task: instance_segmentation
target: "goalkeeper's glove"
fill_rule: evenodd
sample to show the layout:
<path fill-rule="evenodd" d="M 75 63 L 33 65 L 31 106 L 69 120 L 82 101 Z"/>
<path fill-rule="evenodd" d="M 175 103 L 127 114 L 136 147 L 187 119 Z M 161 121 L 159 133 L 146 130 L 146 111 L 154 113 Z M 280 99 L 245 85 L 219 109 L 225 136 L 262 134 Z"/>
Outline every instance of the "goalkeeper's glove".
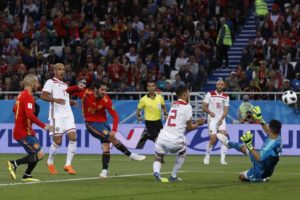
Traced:
<path fill-rule="evenodd" d="M 267 124 L 266 123 L 262 116 L 260 107 L 259 106 L 255 106 L 253 109 L 253 117 L 257 120 L 258 120 L 261 125 Z"/>
<path fill-rule="evenodd" d="M 250 152 L 251 151 L 254 149 L 252 142 L 253 135 L 252 135 L 250 131 L 248 131 L 243 135 L 242 135 L 240 139 L 241 139 L 242 143 L 243 141 L 244 143 Z"/>

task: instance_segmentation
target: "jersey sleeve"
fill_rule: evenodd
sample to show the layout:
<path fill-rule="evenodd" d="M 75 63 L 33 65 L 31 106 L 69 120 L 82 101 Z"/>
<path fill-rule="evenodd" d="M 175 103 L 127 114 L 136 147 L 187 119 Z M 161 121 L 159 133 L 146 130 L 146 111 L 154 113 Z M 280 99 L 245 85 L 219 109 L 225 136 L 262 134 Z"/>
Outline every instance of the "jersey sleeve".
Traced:
<path fill-rule="evenodd" d="M 51 79 L 47 80 L 42 90 L 43 91 L 51 93 L 51 92 L 53 89 L 52 81 L 50 80 Z"/>
<path fill-rule="evenodd" d="M 39 126 L 39 127 L 44 128 L 46 125 L 37 118 L 34 114 L 34 103 L 35 105 L 33 98 L 29 96 L 28 96 L 24 98 L 25 110 L 26 117 L 31 120 L 31 121 Z"/>
<path fill-rule="evenodd" d="M 106 104 L 106 108 L 111 116 L 112 116 L 113 120 L 113 124 L 112 131 L 116 132 L 118 128 L 118 123 L 119 119 L 118 115 L 113 106 L 112 103 L 111 99 L 108 98 L 108 102 Z"/>
<path fill-rule="evenodd" d="M 138 109 L 144 109 L 145 105 L 144 98 L 140 99 L 140 100 L 138 104 Z"/>
<path fill-rule="evenodd" d="M 210 92 L 208 92 L 205 97 L 203 101 L 205 103 L 209 104 L 209 103 L 211 96 Z"/>
<path fill-rule="evenodd" d="M 186 122 L 192 119 L 192 109 L 191 105 L 188 105 L 186 109 L 185 116 L 186 114 Z"/>
<path fill-rule="evenodd" d="M 229 97 L 228 95 L 225 102 L 225 106 L 229 107 L 230 103 L 229 105 Z"/>

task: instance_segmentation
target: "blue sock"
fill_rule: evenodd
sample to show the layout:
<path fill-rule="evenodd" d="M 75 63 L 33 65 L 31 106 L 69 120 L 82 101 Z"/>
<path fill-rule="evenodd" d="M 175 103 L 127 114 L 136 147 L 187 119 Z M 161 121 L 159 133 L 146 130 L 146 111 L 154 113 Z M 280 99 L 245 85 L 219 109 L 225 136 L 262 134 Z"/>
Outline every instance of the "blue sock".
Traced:
<path fill-rule="evenodd" d="M 240 151 L 241 147 L 242 149 L 243 144 L 236 142 L 230 142 L 232 141 L 228 142 L 228 144 L 229 148 L 233 148 L 237 150 L 238 151 Z"/>

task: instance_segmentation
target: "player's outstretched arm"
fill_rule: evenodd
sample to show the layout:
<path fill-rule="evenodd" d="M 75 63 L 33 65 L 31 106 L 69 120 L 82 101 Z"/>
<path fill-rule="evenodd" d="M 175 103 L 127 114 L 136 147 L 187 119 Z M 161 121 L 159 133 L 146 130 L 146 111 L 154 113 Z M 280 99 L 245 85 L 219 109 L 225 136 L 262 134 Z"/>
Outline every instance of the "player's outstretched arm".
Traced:
<path fill-rule="evenodd" d="M 255 119 L 261 124 L 264 131 L 268 136 L 269 132 L 269 128 L 262 116 L 261 110 L 259 106 L 255 106 L 253 109 L 253 115 L 254 119 Z"/>
<path fill-rule="evenodd" d="M 194 122 L 191 120 L 187 121 L 187 131 L 190 131 L 198 128 L 198 126 L 200 126 L 204 124 L 205 123 L 205 119 L 201 119 L 197 120 L 196 122 Z"/>
<path fill-rule="evenodd" d="M 44 91 L 42 91 L 40 98 L 45 101 L 57 103 L 63 105 L 65 104 L 65 100 L 63 99 L 57 99 L 50 96 L 52 95 L 48 92 Z"/>
<path fill-rule="evenodd" d="M 259 161 L 260 159 L 260 155 L 258 151 L 254 149 L 252 142 L 253 135 L 252 134 L 250 131 L 247 131 L 246 133 L 241 136 L 240 140 L 244 143 L 246 147 L 249 151 L 249 153 L 252 153 L 255 159 L 255 160 Z"/>

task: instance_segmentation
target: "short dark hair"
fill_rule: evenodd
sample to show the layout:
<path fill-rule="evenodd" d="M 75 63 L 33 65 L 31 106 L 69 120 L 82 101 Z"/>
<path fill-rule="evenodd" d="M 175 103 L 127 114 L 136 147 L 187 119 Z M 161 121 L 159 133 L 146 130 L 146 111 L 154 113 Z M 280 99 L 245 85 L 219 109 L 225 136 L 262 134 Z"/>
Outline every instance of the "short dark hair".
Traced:
<path fill-rule="evenodd" d="M 99 88 L 102 86 L 107 86 L 106 83 L 103 82 L 99 80 L 97 80 L 93 82 L 92 87 L 93 89 L 96 88 L 98 89 Z"/>
<path fill-rule="evenodd" d="M 179 86 L 176 88 L 176 95 L 179 99 L 181 97 L 183 93 L 187 92 L 189 89 L 187 86 L 181 86 L 183 85 Z"/>
<path fill-rule="evenodd" d="M 151 83 L 149 84 L 153 83 L 156 84 L 156 82 L 155 81 L 150 79 L 150 80 L 147 81 L 147 84 Z"/>
<path fill-rule="evenodd" d="M 269 128 L 272 132 L 276 134 L 280 134 L 282 125 L 280 121 L 272 119 L 269 123 Z"/>

